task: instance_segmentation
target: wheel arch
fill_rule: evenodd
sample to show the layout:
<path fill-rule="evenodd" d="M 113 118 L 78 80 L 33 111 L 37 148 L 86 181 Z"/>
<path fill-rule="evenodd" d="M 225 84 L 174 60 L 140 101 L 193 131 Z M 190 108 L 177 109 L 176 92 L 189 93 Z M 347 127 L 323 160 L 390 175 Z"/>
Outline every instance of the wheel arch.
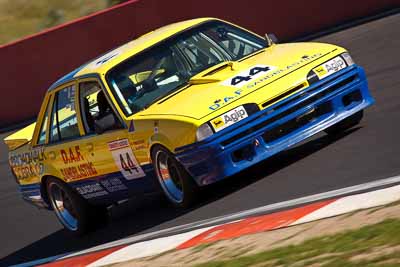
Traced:
<path fill-rule="evenodd" d="M 159 145 L 165 148 L 172 153 L 173 149 L 173 143 L 166 135 L 159 133 L 155 134 L 153 134 L 150 138 L 150 149 L 149 147 L 150 155 L 151 155 L 153 149 L 158 145 Z"/>
<path fill-rule="evenodd" d="M 70 188 L 75 191 L 73 188 L 68 185 L 68 183 L 67 183 L 61 179 L 52 175 L 45 175 L 41 178 L 40 187 L 41 196 L 44 202 L 48 205 L 50 209 L 52 209 L 50 203 L 47 190 L 47 186 L 46 186 L 49 179 L 56 179 L 65 184 Z"/>
<path fill-rule="evenodd" d="M 157 147 L 161 147 L 165 149 L 170 153 L 172 154 L 170 155 L 174 155 L 172 151 L 166 146 L 159 142 L 157 142 L 153 143 L 150 147 L 149 151 L 150 155 L 150 159 L 152 163 L 153 161 L 153 157 L 152 159 L 153 152 Z"/>

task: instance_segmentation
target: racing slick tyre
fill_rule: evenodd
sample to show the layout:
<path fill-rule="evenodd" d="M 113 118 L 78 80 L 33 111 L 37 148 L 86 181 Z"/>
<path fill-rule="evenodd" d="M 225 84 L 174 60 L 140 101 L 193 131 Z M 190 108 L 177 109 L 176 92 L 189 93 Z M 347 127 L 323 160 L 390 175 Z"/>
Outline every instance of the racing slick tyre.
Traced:
<path fill-rule="evenodd" d="M 358 124 L 359 124 L 363 117 L 363 110 L 362 110 L 348 117 L 334 125 L 326 129 L 325 130 L 326 133 L 330 135 L 336 135 L 342 133 L 348 129 L 349 129 Z"/>
<path fill-rule="evenodd" d="M 193 179 L 180 163 L 175 158 L 168 150 L 161 146 L 157 146 L 152 151 L 152 160 L 156 174 L 157 179 L 162 191 L 167 199 L 176 207 L 183 208 L 190 207 L 197 199 L 199 188 Z"/>
<path fill-rule="evenodd" d="M 59 220 L 64 227 L 66 229 L 75 235 L 80 236 L 90 231 L 96 224 L 94 223 L 104 222 L 108 218 L 107 213 L 107 209 L 104 207 L 96 207 L 89 205 L 89 203 L 76 192 L 69 187 L 65 183 L 58 179 L 50 177 L 47 181 L 46 186 L 49 202 Z"/>

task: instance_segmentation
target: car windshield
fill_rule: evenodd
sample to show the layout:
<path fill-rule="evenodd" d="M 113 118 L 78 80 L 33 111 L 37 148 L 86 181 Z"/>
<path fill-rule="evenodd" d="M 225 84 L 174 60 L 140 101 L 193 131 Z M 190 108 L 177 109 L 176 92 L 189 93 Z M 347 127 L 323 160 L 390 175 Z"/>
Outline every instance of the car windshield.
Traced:
<path fill-rule="evenodd" d="M 121 63 L 108 72 L 106 79 L 114 95 L 125 114 L 130 115 L 142 110 L 168 95 L 187 85 L 190 78 L 208 68 L 225 61 L 235 61 L 266 47 L 265 40 L 253 34 L 228 24 L 217 21 L 212 21 L 176 35 Z"/>

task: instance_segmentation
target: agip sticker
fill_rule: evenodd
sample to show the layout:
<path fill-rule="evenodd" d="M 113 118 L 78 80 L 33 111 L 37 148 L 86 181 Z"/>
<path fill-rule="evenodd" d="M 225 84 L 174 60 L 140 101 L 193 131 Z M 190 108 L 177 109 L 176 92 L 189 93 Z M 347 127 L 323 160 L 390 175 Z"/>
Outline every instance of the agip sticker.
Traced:
<path fill-rule="evenodd" d="M 212 120 L 211 119 L 211 124 L 216 132 L 220 131 L 231 125 L 232 125 L 241 120 L 248 117 L 248 115 L 244 107 L 240 106 L 236 108 Z"/>
<path fill-rule="evenodd" d="M 109 150 L 111 152 L 115 162 L 120 171 L 127 180 L 137 179 L 145 176 L 144 172 L 133 153 L 132 149 L 129 145 L 128 139 L 123 139 L 108 143 Z"/>
<path fill-rule="evenodd" d="M 346 64 L 344 60 L 339 56 L 332 59 L 313 69 L 313 70 L 317 75 L 319 79 L 322 79 L 346 67 Z"/>

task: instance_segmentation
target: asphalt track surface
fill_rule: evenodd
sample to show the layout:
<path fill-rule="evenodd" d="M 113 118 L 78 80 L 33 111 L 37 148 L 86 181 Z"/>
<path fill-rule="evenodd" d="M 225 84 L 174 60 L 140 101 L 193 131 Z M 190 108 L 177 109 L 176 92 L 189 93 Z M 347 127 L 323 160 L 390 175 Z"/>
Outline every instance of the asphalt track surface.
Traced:
<path fill-rule="evenodd" d="M 197 206 L 189 210 L 175 210 L 164 203 L 160 203 L 160 198 L 134 199 L 117 207 L 112 209 L 110 223 L 80 239 L 71 236 L 63 230 L 53 213 L 35 208 L 21 200 L 15 183 L 8 169 L 6 146 L 0 141 L 0 208 L 1 212 L 0 229 L 0 267 L 84 249 L 130 236 L 215 217 L 292 199 L 377 180 L 400 174 L 400 25 L 400 14 L 396 14 L 316 39 L 315 41 L 333 43 L 349 49 L 355 61 L 365 68 L 372 93 L 377 102 L 374 106 L 366 110 L 364 119 L 359 126 L 340 136 L 332 137 L 321 134 L 295 147 L 261 163 L 242 173 L 204 190 L 202 199 Z M 9 134 L 0 134 L 0 140 Z"/>

